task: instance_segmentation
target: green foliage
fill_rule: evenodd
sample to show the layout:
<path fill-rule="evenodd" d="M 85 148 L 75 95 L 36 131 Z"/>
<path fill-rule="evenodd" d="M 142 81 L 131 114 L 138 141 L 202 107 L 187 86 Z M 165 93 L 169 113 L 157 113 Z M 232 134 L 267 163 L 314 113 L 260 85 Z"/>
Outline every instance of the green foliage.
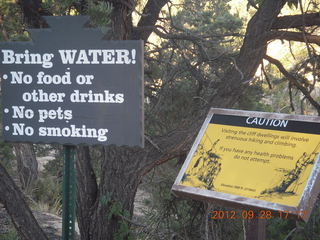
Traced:
<path fill-rule="evenodd" d="M 267 231 L 267 235 L 272 239 L 276 240 L 277 239 L 285 239 L 285 238 L 290 231 L 295 227 L 295 222 L 291 220 L 277 218 L 273 218 L 275 219 L 268 220 Z"/>
<path fill-rule="evenodd" d="M 48 156 L 52 150 L 53 151 L 55 148 L 55 146 L 54 145 L 46 144 L 35 144 L 34 147 L 35 152 L 38 157 L 40 156 L 41 157 Z"/>
<path fill-rule="evenodd" d="M 12 170 L 14 157 L 13 152 L 13 148 L 11 144 L 3 141 L 2 130 L 2 124 L 0 124 L 0 162 L 9 172 Z M 2 100 L 0 95 L 0 107 L 2 107 Z M 2 121 L 2 112 L 0 112 L 0 118 Z"/>
<path fill-rule="evenodd" d="M 126 222 L 122 221 L 121 223 L 120 221 L 120 226 L 117 232 L 114 234 L 113 239 L 116 240 L 124 240 L 124 239 L 128 240 L 132 240 L 134 239 L 132 235 L 131 236 L 131 231 L 128 224 Z"/>
<path fill-rule="evenodd" d="M 293 219 L 273 219 L 268 222 L 267 233 L 268 238 L 275 240 L 281 240 L 286 239 L 286 236 L 291 232 L 290 240 L 306 240 L 304 239 L 320 240 L 320 194 L 315 205 L 312 211 L 309 221 L 305 223 L 301 221 L 296 221 Z"/>
<path fill-rule="evenodd" d="M 167 132 L 173 131 L 185 124 L 196 121 L 194 120 L 207 106 L 209 100 L 216 91 L 215 85 L 223 74 L 240 47 L 236 39 L 242 29 L 242 21 L 237 15 L 233 15 L 229 13 L 230 7 L 227 1 L 199 1 L 185 0 L 182 8 L 171 18 L 173 27 L 168 29 L 170 35 L 184 36 L 173 40 L 163 41 L 160 46 L 147 46 L 145 71 L 146 73 L 146 85 L 145 92 L 147 97 L 146 112 L 146 128 L 148 134 L 153 135 L 161 135 Z"/>
<path fill-rule="evenodd" d="M 57 215 L 61 214 L 62 204 L 62 190 L 63 160 L 63 156 L 61 152 L 61 149 L 54 145 L 41 145 L 36 147 L 38 152 L 39 153 L 47 153 L 55 151 L 55 158 L 44 165 L 44 171 L 41 173 L 39 178 L 36 182 L 34 187 L 31 193 L 30 192 L 31 196 L 34 201 L 34 208 L 43 211 L 50 212 Z"/>
<path fill-rule="evenodd" d="M 81 0 L 47 0 L 42 2 L 42 8 L 54 15 L 78 15 L 79 13 L 75 7 L 76 6 L 80 4 L 81 4 Z"/>
<path fill-rule="evenodd" d="M 109 193 L 109 192 L 105 195 L 101 196 L 100 200 L 101 204 L 101 205 L 106 206 L 107 206 L 112 199 L 112 193 Z"/>
<path fill-rule="evenodd" d="M 89 16 L 91 25 L 95 27 L 99 27 L 104 34 L 110 29 L 110 16 L 113 8 L 110 2 L 104 1 L 94 1 L 72 0 L 47 0 L 42 3 L 42 7 L 47 11 L 54 15 L 75 15 L 84 14 Z"/>
<path fill-rule="evenodd" d="M 264 97 L 265 93 L 261 82 L 257 82 L 257 83 L 249 85 L 246 89 L 245 92 L 239 100 L 236 107 L 240 109 L 247 110 L 251 110 L 269 112 L 273 112 L 274 110 L 271 105 L 260 100 Z"/>
<path fill-rule="evenodd" d="M 12 167 L 14 158 L 12 146 L 11 144 L 1 141 L 0 144 L 0 161 L 7 170 L 10 170 Z"/>
<path fill-rule="evenodd" d="M 105 33 L 109 30 L 110 22 L 111 24 L 110 17 L 112 10 L 112 6 L 109 2 L 99 1 L 101 2 L 93 3 L 94 2 L 89 2 L 88 9 L 88 15 L 90 16 L 90 20 L 94 27 L 99 27 L 103 33 Z"/>
<path fill-rule="evenodd" d="M 35 203 L 34 207 L 40 209 L 38 210 L 48 211 L 55 214 L 59 215 L 61 213 L 62 205 L 62 184 L 61 180 L 60 180 L 55 177 L 49 176 L 44 177 L 46 178 L 39 178 L 35 184 L 35 187 L 33 188 L 32 197 L 34 199 Z"/>
<path fill-rule="evenodd" d="M 63 161 L 63 156 L 61 155 L 56 154 L 56 158 L 50 161 L 46 164 L 44 166 L 44 174 L 48 174 L 50 176 L 62 177 Z"/>
<path fill-rule="evenodd" d="M 7 233 L 3 234 L 0 235 L 0 240 L 20 240 L 20 239 L 17 232 L 14 228 L 11 228 Z"/>
<path fill-rule="evenodd" d="M 116 201 L 117 202 L 112 203 L 108 216 L 108 220 L 109 220 L 114 216 L 122 216 L 123 210 L 121 203 Z"/>
<path fill-rule="evenodd" d="M 102 196 L 101 195 L 100 201 L 101 205 L 108 208 L 108 212 L 107 217 L 108 221 L 111 221 L 112 217 L 120 220 L 118 224 L 118 230 L 114 233 L 113 238 L 115 240 L 122 240 L 126 239 L 130 240 L 133 239 L 132 233 L 128 223 L 128 222 L 125 220 L 130 218 L 130 215 L 127 210 L 124 209 L 122 205 L 119 201 L 113 199 L 113 194 L 108 192 L 106 192 L 108 193 Z"/>
<path fill-rule="evenodd" d="M 29 38 L 28 33 L 24 31 L 24 28 L 22 20 L 22 14 L 20 8 L 13 2 L 5 1 L 0 4 L 0 41 L 25 41 L 29 40 Z"/>
<path fill-rule="evenodd" d="M 152 194 L 150 204 L 147 209 L 142 220 L 147 223 L 147 229 L 143 229 L 138 235 L 139 239 L 169 239 L 173 236 L 177 239 L 205 239 L 204 233 L 207 226 L 209 236 L 213 236 L 217 239 L 232 240 L 241 240 L 242 224 L 240 220 L 228 221 L 227 225 L 225 220 L 213 220 L 206 216 L 207 205 L 199 201 L 189 200 L 185 200 L 174 196 L 170 191 L 180 165 L 174 160 L 166 163 L 158 167 L 151 173 L 147 175 L 143 187 Z M 221 207 L 212 204 L 212 209 L 217 210 Z"/>
<path fill-rule="evenodd" d="M 107 218 L 109 222 L 112 218 L 114 218 L 119 219 L 118 226 L 118 230 L 114 233 L 113 238 L 115 240 L 124 240 L 124 239 L 128 240 L 132 240 L 133 238 L 132 232 L 126 219 L 130 219 L 130 215 L 127 210 L 125 210 L 120 202 L 112 199 L 112 193 L 106 193 L 108 194 L 102 196 L 100 199 L 101 204 L 104 206 L 108 206 L 108 211 Z"/>
<path fill-rule="evenodd" d="M 217 3 L 214 1 L 210 2 L 201 0 L 203 1 L 195 2 L 197 1 L 186 0 L 185 3 L 184 8 L 180 11 L 174 16 L 173 21 L 176 27 L 183 29 L 187 31 L 191 34 L 205 34 L 210 33 L 214 35 L 223 34 L 234 33 L 239 31 L 242 26 L 242 21 L 238 17 L 233 15 L 229 13 L 230 7 L 228 4 L 229 1 L 225 1 Z"/>

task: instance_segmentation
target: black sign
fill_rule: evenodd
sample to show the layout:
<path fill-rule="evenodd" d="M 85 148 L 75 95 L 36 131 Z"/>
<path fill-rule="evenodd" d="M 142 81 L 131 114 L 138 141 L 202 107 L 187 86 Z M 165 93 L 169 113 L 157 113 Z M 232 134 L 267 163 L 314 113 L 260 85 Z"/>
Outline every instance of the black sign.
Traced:
<path fill-rule="evenodd" d="M 0 44 L 0 74 L 2 86 L 3 112 L 3 134 L 5 140 L 16 142 L 32 142 L 74 144 L 111 144 L 136 146 L 143 146 L 143 41 L 109 41 L 103 40 L 103 34 L 97 29 L 83 27 L 87 20 L 83 15 L 78 17 L 46 17 L 51 28 L 30 30 L 32 41 L 28 42 L 9 42 Z"/>

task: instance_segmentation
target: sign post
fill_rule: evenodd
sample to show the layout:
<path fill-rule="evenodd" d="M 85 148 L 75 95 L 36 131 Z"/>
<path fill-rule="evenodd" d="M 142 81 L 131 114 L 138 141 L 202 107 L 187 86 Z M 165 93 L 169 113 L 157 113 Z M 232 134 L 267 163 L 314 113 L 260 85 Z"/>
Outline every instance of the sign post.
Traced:
<path fill-rule="evenodd" d="M 265 240 L 266 238 L 266 219 L 258 219 L 254 218 L 254 219 L 249 220 L 246 232 L 246 240 Z M 258 212 L 254 213 L 257 215 L 260 213 Z"/>
<path fill-rule="evenodd" d="M 76 147 L 69 145 L 64 145 L 64 157 L 63 180 L 63 194 L 62 199 L 63 203 L 62 218 L 63 219 L 62 226 L 62 240 L 73 240 L 75 231 L 75 219 L 76 197 L 76 172 L 75 165 Z"/>

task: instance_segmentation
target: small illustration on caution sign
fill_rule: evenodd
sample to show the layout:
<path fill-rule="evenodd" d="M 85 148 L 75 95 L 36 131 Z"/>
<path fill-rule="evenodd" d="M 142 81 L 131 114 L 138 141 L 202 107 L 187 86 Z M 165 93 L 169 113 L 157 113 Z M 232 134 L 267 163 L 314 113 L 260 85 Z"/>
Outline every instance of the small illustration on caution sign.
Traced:
<path fill-rule="evenodd" d="M 320 162 L 319 158 L 320 146 L 320 117 L 302 116 L 220 109 L 211 109 L 189 154 L 186 161 L 181 170 L 172 189 L 178 195 L 189 196 L 202 200 L 217 200 L 237 206 L 242 205 L 279 211 L 289 210 L 293 212 L 312 206 L 319 191 L 319 180 Z M 307 220 L 308 216 L 303 219 Z"/>

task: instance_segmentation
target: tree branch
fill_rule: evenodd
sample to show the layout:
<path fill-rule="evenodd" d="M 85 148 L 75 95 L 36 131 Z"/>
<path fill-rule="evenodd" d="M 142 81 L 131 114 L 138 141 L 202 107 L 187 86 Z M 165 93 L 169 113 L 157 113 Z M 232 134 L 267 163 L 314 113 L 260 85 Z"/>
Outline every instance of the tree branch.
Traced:
<path fill-rule="evenodd" d="M 304 34 L 301 32 L 282 31 L 270 31 L 267 35 L 267 39 L 270 40 L 277 39 L 291 41 L 305 42 L 307 39 L 307 43 L 313 43 L 319 45 L 320 45 L 320 36 L 312 35 L 308 34 Z"/>
<path fill-rule="evenodd" d="M 137 25 L 138 28 L 149 27 L 149 28 L 144 31 L 133 31 L 132 38 L 133 39 L 141 39 L 145 41 L 147 41 L 147 40 L 153 31 L 154 30 L 153 26 L 154 27 L 157 21 L 161 10 L 169 1 L 170 0 L 148 0 L 147 4 L 145 6 L 141 17 Z"/>
<path fill-rule="evenodd" d="M 251 79 L 255 73 L 266 52 L 267 40 L 261 37 L 271 30 L 271 22 L 273 22 L 286 2 L 285 0 L 278 1 L 270 0 L 265 0 L 262 5 L 251 20 L 248 25 L 244 42 L 239 55 L 236 60 L 236 68 L 235 66 L 231 68 L 216 87 L 219 91 L 208 100 L 208 107 L 214 106 L 228 108 L 232 107 L 243 93 L 245 85 L 244 83 Z M 203 108 L 201 112 L 197 113 L 197 118 L 191 121 L 195 124 L 185 124 L 189 126 L 187 127 L 181 124 L 181 128 L 185 131 L 177 131 L 164 137 L 156 137 L 152 139 L 163 152 L 163 153 L 154 150 L 154 148 L 151 144 L 147 144 L 145 148 L 146 156 L 146 165 L 140 169 L 140 175 L 143 176 L 156 166 L 161 164 L 171 159 L 187 153 L 207 113 L 207 109 Z M 171 36 L 161 32 L 160 34 L 166 35 L 166 37 L 178 37 L 176 36 Z M 191 40 L 200 40 L 199 38 L 195 39 L 193 35 Z M 240 80 L 241 75 L 244 77 Z"/>
<path fill-rule="evenodd" d="M 45 234 L 34 217 L 29 207 L 28 206 L 23 194 L 14 182 L 3 166 L 0 163 L 0 203 L 2 203 L 10 216 L 18 232 L 20 237 L 24 240 L 32 239 L 43 240 L 49 240 Z"/>
<path fill-rule="evenodd" d="M 191 34 L 186 32 L 178 33 L 168 33 L 162 26 L 156 25 L 154 26 L 136 27 L 135 30 L 137 32 L 151 31 L 150 30 L 160 37 L 164 39 L 182 40 L 197 41 L 207 41 L 208 38 L 213 38 L 222 39 L 226 37 L 244 37 L 244 35 L 238 33 L 224 34 L 219 34 L 201 35 Z M 160 28 L 161 29 L 163 30 L 161 32 Z"/>
<path fill-rule="evenodd" d="M 311 14 L 307 14 L 295 15 L 278 17 L 272 25 L 272 29 L 280 29 L 297 28 L 305 26 L 305 27 L 312 26 L 319 26 L 320 24 L 320 13 L 309 13 Z"/>
<path fill-rule="evenodd" d="M 29 28 L 39 28 L 48 27 L 46 21 L 41 17 L 47 15 L 52 15 L 52 14 L 44 9 L 41 8 L 41 5 L 42 1 L 40 0 L 18 0 L 17 2 L 20 6 L 22 10 L 24 18 L 24 22 L 26 23 Z"/>
<path fill-rule="evenodd" d="M 246 35 L 238 56 L 235 60 L 235 64 L 228 70 L 220 82 L 216 84 L 215 88 L 220 90 L 208 101 L 214 106 L 225 107 L 230 107 L 236 103 L 245 90 L 246 85 L 254 76 L 266 52 L 267 46 L 267 40 L 265 37 L 270 32 L 272 25 L 286 2 L 285 0 L 278 1 L 268 0 L 264 0 L 259 9 L 251 19 L 247 26 Z"/>
<path fill-rule="evenodd" d="M 258 6 L 256 4 L 254 0 L 248 0 L 248 2 L 250 5 L 251 6 L 257 10 L 258 10 Z"/>
<path fill-rule="evenodd" d="M 269 56 L 265 55 L 265 57 L 264 58 L 277 67 L 279 70 L 292 84 L 293 85 L 301 91 L 308 100 L 312 106 L 316 109 L 319 115 L 320 115 L 320 104 L 311 96 L 309 91 L 303 86 L 299 83 L 295 76 L 294 76 L 286 70 L 280 61 Z"/>

